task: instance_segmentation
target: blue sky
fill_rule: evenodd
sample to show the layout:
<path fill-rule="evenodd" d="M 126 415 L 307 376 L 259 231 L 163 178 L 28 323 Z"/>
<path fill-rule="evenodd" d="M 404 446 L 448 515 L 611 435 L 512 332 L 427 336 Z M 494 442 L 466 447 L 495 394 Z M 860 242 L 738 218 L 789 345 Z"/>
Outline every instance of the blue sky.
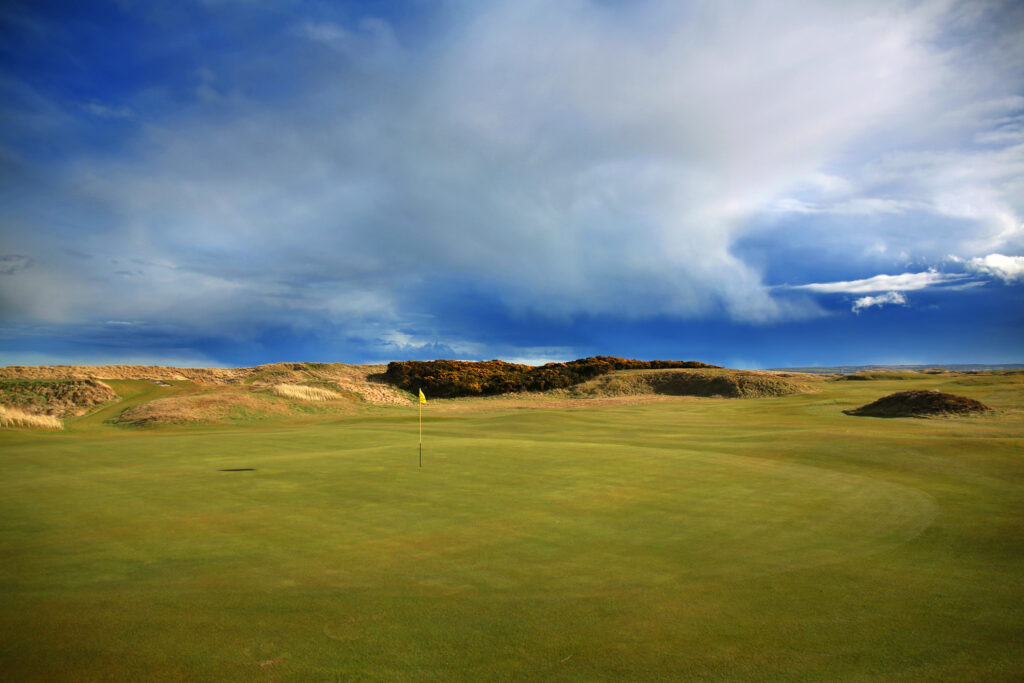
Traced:
<path fill-rule="evenodd" d="M 417 358 L 503 359 L 537 363 L 600 354 L 645 358 L 694 359 L 740 367 L 890 363 L 1024 363 L 1024 6 L 1014 2 L 922 2 L 432 1 L 342 3 L 217 1 L 6 2 L 0 17 L 0 364 L 116 362 L 230 366 L 289 360 L 364 362 Z"/>

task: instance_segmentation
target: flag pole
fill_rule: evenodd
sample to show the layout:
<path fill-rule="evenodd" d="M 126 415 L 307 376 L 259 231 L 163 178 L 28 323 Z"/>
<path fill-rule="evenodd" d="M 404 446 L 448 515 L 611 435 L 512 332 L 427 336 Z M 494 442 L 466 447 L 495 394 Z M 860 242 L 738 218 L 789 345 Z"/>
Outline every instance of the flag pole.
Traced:
<path fill-rule="evenodd" d="M 422 402 L 418 402 L 419 406 L 419 467 L 422 468 Z M 422 397 L 422 390 L 420 390 L 420 394 Z"/>

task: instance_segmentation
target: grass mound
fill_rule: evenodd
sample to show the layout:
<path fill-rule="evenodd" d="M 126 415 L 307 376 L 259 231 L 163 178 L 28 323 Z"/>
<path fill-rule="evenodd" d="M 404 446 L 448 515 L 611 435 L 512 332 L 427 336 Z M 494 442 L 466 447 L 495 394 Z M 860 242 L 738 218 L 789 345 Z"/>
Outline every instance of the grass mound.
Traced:
<path fill-rule="evenodd" d="M 721 369 L 679 369 L 677 370 L 625 371 L 599 377 L 572 389 L 570 395 L 585 397 L 637 396 L 654 394 L 676 396 L 721 397 L 732 398 L 752 398 L 782 396 L 813 391 L 813 387 L 795 374 Z"/>
<path fill-rule="evenodd" d="M 21 427 L 53 429 L 63 429 L 63 425 L 59 418 L 50 415 L 46 415 L 29 413 L 19 409 L 0 405 L 0 427 Z"/>
<path fill-rule="evenodd" d="M 391 384 L 411 392 L 423 389 L 428 396 L 445 398 L 501 394 L 505 393 L 564 389 L 618 370 L 637 369 L 692 368 L 713 368 L 718 367 L 695 361 L 645 361 L 603 356 L 598 356 L 562 363 L 551 363 L 541 366 L 529 366 L 496 360 L 481 362 L 445 360 L 391 362 L 382 377 Z"/>
<path fill-rule="evenodd" d="M 117 395 L 109 385 L 95 379 L 47 380 L 4 379 L 0 381 L 0 403 L 29 415 L 52 416 L 64 418 L 82 415 L 93 407 L 117 399 Z"/>
<path fill-rule="evenodd" d="M 159 399 L 129 407 L 113 420 L 117 424 L 136 426 L 154 426 L 164 424 L 190 424 L 230 422 L 290 413 L 289 406 L 285 403 L 264 395 L 248 392 L 222 392 L 217 393 L 181 396 Z"/>
<path fill-rule="evenodd" d="M 879 417 L 917 417 L 937 415 L 950 415 L 965 414 L 988 411 L 989 407 L 976 400 L 967 397 L 930 390 L 911 390 L 891 394 L 859 408 L 845 411 L 847 415 Z"/>

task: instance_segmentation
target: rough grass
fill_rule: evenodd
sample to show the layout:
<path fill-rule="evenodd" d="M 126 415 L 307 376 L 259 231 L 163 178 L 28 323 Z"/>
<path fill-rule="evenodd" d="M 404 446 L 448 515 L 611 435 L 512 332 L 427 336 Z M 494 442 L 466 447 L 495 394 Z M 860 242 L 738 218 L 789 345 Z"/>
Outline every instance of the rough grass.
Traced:
<path fill-rule="evenodd" d="M 849 415 L 879 417 L 923 417 L 941 415 L 960 415 L 990 411 L 989 407 L 977 400 L 962 396 L 931 390 L 910 390 L 891 394 L 856 409 L 844 411 Z"/>
<path fill-rule="evenodd" d="M 813 391 L 819 379 L 809 375 L 733 370 L 700 369 L 690 370 L 656 370 L 622 371 L 599 377 L 565 391 L 566 395 L 577 397 L 603 397 L 657 395 L 738 398 L 776 397 Z"/>
<path fill-rule="evenodd" d="M 339 400 L 343 398 L 342 394 L 320 387 L 315 387 L 303 385 L 287 384 L 276 384 L 271 387 L 271 391 L 275 394 L 281 396 L 306 401 L 326 401 Z"/>
<path fill-rule="evenodd" d="M 118 396 L 109 385 L 97 380 L 48 380 L 0 379 L 0 404 L 17 408 L 27 413 L 63 417 L 80 416 L 94 407 L 115 400 Z"/>
<path fill-rule="evenodd" d="M 63 425 L 60 419 L 51 415 L 31 413 L 12 407 L 0 405 L 0 427 L 21 427 L 51 429 L 63 429 Z"/>
<path fill-rule="evenodd" d="M 121 430 L 102 421 L 122 403 L 67 422 L 65 432 L 0 432 L 0 586 L 0 666 L 8 680 L 422 681 L 489 680 L 626 681 L 1024 681 L 1024 585 L 1024 458 L 1024 384 L 986 376 L 968 392 L 995 410 L 954 420 L 856 420 L 841 412 L 900 388 L 901 382 L 820 383 L 820 392 L 751 401 L 660 396 L 655 400 L 516 398 L 433 401 L 423 407 L 424 460 L 417 468 L 418 407 L 364 406 L 297 425 L 284 418 L 243 426 Z M 195 389 L 191 385 L 114 384 L 128 403 Z M 922 381 L 922 388 L 946 390 L 951 382 L 938 376 Z"/>

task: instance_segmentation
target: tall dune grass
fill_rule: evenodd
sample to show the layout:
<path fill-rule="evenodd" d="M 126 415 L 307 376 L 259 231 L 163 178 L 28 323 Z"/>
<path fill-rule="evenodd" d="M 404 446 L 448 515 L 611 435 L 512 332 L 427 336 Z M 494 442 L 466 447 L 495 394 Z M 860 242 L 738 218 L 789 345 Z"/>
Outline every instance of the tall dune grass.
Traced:
<path fill-rule="evenodd" d="M 60 419 L 56 417 L 48 415 L 38 415 L 25 412 L 16 408 L 0 405 L 0 427 L 34 427 L 50 429 L 63 429 L 63 425 Z"/>
<path fill-rule="evenodd" d="M 283 397 L 309 401 L 326 401 L 335 400 L 343 398 L 340 394 L 330 390 L 318 387 L 313 387 L 304 385 L 286 384 L 276 384 L 271 387 L 271 391 L 276 394 Z"/>

